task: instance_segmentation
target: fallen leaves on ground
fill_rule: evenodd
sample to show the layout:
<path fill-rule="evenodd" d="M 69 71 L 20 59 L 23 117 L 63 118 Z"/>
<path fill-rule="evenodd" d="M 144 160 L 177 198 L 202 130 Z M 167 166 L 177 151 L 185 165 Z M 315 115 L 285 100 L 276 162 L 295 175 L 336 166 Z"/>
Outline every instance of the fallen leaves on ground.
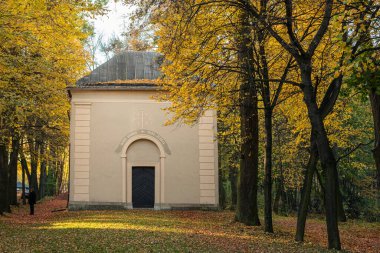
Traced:
<path fill-rule="evenodd" d="M 64 197 L 46 200 L 36 205 L 36 212 L 34 216 L 29 215 L 27 206 L 13 208 L 13 213 L 0 218 L 0 252 L 22 252 L 26 251 L 45 252 L 57 251 L 62 252 L 288 252 L 326 252 L 326 232 L 323 220 L 316 218 L 308 219 L 305 243 L 295 243 L 293 239 L 296 221 L 295 217 L 284 217 L 276 216 L 274 220 L 275 234 L 265 234 L 262 227 L 251 227 L 233 222 L 234 213 L 226 211 L 222 212 L 206 211 L 162 211 L 140 210 L 110 211 L 65 211 L 51 212 L 64 209 L 67 203 Z M 350 221 L 340 226 L 343 249 L 352 252 L 380 252 L 380 227 L 378 223 L 369 223 Z"/>

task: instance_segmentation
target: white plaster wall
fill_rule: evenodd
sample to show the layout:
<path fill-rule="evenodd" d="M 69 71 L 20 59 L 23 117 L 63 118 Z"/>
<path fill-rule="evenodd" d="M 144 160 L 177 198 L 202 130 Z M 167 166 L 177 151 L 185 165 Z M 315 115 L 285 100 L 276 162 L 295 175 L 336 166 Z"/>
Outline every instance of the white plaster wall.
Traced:
<path fill-rule="evenodd" d="M 134 142 L 129 146 L 129 147 L 127 151 L 127 162 L 132 163 L 139 163 L 141 164 L 145 162 L 150 163 L 155 162 L 159 162 L 160 160 L 160 152 L 157 146 L 152 142 L 148 140 L 139 140 Z"/>
<path fill-rule="evenodd" d="M 166 142 L 172 154 L 166 154 L 164 170 L 164 187 L 165 203 L 169 204 L 200 205 L 200 182 L 199 143 L 200 139 L 198 126 L 163 126 L 167 118 L 166 113 L 161 110 L 169 104 L 154 101 L 151 97 L 156 92 L 152 91 L 72 91 L 72 104 L 87 102 L 91 102 L 91 116 L 89 148 L 89 163 L 90 167 L 89 180 L 89 202 L 122 202 L 122 162 L 119 148 L 122 141 L 129 133 L 143 128 L 158 133 Z M 72 164 L 72 171 L 76 170 L 75 165 Z M 207 203 L 216 203 L 216 201 L 211 201 Z M 143 120 L 141 115 L 142 111 L 144 115 Z M 73 142 L 78 141 L 72 137 Z"/>

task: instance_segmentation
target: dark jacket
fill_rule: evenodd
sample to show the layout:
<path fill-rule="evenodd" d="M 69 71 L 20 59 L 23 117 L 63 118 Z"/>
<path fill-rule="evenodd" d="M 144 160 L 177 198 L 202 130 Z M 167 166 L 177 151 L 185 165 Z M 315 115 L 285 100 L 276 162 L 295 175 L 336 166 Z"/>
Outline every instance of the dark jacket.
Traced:
<path fill-rule="evenodd" d="M 33 191 L 29 193 L 29 203 L 30 205 L 34 205 L 36 202 L 36 195 L 35 191 Z"/>

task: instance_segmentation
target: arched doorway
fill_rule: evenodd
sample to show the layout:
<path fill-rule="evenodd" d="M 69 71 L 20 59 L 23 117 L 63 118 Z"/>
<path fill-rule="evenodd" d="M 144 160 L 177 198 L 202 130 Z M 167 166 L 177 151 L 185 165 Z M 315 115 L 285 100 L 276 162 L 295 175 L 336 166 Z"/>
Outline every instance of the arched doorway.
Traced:
<path fill-rule="evenodd" d="M 154 208 L 155 199 L 160 196 L 155 197 L 155 185 L 160 183 L 155 181 L 155 176 L 157 168 L 159 167 L 160 155 L 158 147 L 151 140 L 141 139 L 137 140 L 130 145 L 127 150 L 127 167 L 131 167 L 132 173 L 131 179 L 132 179 L 131 186 L 132 184 L 132 208 Z"/>
<path fill-rule="evenodd" d="M 128 139 L 123 146 L 121 153 L 122 163 L 123 201 L 127 209 L 138 208 L 149 208 L 160 209 L 161 205 L 164 201 L 164 165 L 165 153 L 164 148 L 160 141 L 155 137 L 147 134 L 137 134 L 128 138 Z"/>

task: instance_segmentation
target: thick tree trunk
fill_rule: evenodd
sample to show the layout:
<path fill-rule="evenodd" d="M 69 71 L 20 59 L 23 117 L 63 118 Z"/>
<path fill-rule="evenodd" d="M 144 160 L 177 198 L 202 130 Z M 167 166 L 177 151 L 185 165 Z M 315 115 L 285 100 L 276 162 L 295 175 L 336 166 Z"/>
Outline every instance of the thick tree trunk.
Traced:
<path fill-rule="evenodd" d="M 272 210 L 272 108 L 265 108 L 265 132 L 266 136 L 265 155 L 265 167 L 264 190 L 264 198 L 265 206 L 264 210 L 265 216 L 264 214 L 265 220 L 265 232 L 273 233 Z"/>
<path fill-rule="evenodd" d="M 337 198 L 337 193 L 338 189 L 336 185 L 336 161 L 330 145 L 322 118 L 319 112 L 313 85 L 312 86 L 311 71 L 311 61 L 308 60 L 303 62 L 299 62 L 301 71 L 301 75 L 303 87 L 304 100 L 308 110 L 308 114 L 312 127 L 315 131 L 316 136 L 315 137 L 322 168 L 325 172 L 326 176 L 325 197 L 326 218 L 328 237 L 328 247 L 340 250 L 341 246 L 338 225 Z"/>
<path fill-rule="evenodd" d="M 325 131 L 324 126 L 318 116 L 316 103 L 315 106 L 309 104 L 310 117 L 312 121 L 317 133 L 317 141 L 318 152 L 320 156 L 321 165 L 326 174 L 325 195 L 324 193 L 325 198 L 326 218 L 328 237 L 328 247 L 340 250 L 340 241 L 338 225 L 338 213 L 337 200 L 338 188 L 336 184 L 335 172 L 336 168 L 336 162 L 331 149 L 328 142 L 327 135 Z"/>
<path fill-rule="evenodd" d="M 238 195 L 236 213 L 236 220 L 247 225 L 259 225 L 257 196 L 258 186 L 258 152 L 259 130 L 258 104 L 257 91 L 254 80 L 254 74 L 253 53 L 251 45 L 251 33 L 249 21 L 249 16 L 243 12 L 240 15 L 241 25 L 237 40 L 239 49 L 238 57 L 241 65 L 241 69 L 244 73 L 241 77 L 240 98 L 241 140 L 242 138 L 241 152 L 240 171 L 238 181 Z"/>
<path fill-rule="evenodd" d="M 310 197 L 312 188 L 313 178 L 315 172 L 318 159 L 318 154 L 317 147 L 315 141 L 313 137 L 311 137 L 311 146 L 309 159 L 307 167 L 305 173 L 303 186 L 301 192 L 301 198 L 298 210 L 297 224 L 296 229 L 296 233 L 295 240 L 301 242 L 304 240 L 305 227 L 310 201 Z"/>
<path fill-rule="evenodd" d="M 375 89 L 373 88 L 372 88 L 369 95 L 370 99 L 373 118 L 374 124 L 374 128 L 375 142 L 373 152 L 373 156 L 374 158 L 377 171 L 376 179 L 377 181 L 377 203 L 380 208 L 380 94 L 377 94 Z"/>
<path fill-rule="evenodd" d="M 303 241 L 304 239 L 305 228 L 308 209 L 310 202 L 310 198 L 312 187 L 313 175 L 317 173 L 316 168 L 317 163 L 318 159 L 318 153 L 316 144 L 314 138 L 311 138 L 311 151 L 307 168 L 305 175 L 303 187 L 301 193 L 301 200 L 299 205 L 298 214 L 296 234 L 296 241 Z M 343 207 L 342 197 L 338 187 L 337 195 L 338 215 L 339 221 L 345 222 L 347 220 L 345 214 Z M 320 182 L 322 189 L 324 189 L 322 180 Z M 336 180 L 338 177 L 336 174 Z"/>
<path fill-rule="evenodd" d="M 14 136 L 12 139 L 12 150 L 10 155 L 10 159 L 8 168 L 9 172 L 8 197 L 10 206 L 11 205 L 16 205 L 18 204 L 17 199 L 17 170 L 18 160 L 19 148 L 20 142 L 18 137 Z"/>
<path fill-rule="evenodd" d="M 236 220 L 249 225 L 260 225 L 258 214 L 257 196 L 258 184 L 258 123 L 258 117 L 257 108 L 252 108 L 243 105 L 241 110 L 242 130 L 242 136 L 243 142 L 241 150 L 241 160 L 240 171 L 238 179 L 238 192 L 236 216 Z M 256 114 L 252 111 L 256 110 Z"/>
<path fill-rule="evenodd" d="M 236 216 L 237 221 L 239 221 L 248 225 L 260 225 L 258 214 L 257 196 L 258 184 L 258 122 L 257 99 L 256 91 L 249 91 L 249 97 L 243 98 L 243 104 L 241 107 L 241 130 L 243 143 L 241 149 L 241 160 L 240 171 L 238 179 L 238 192 Z M 256 105 L 252 105 L 252 101 L 256 101 Z"/>
<path fill-rule="evenodd" d="M 337 190 L 337 205 L 338 221 L 342 222 L 346 222 L 347 220 L 347 218 L 344 209 L 342 194 L 340 190 L 339 182 L 336 182 Z M 325 202 L 325 187 L 324 185 L 326 180 L 324 180 L 322 175 L 316 170 L 317 179 L 321 188 L 321 195 L 323 202 L 324 204 Z M 338 178 L 337 175 L 336 178 Z"/>
<path fill-rule="evenodd" d="M 3 143 L 0 143 L 0 212 L 1 216 L 4 212 L 9 212 L 10 208 L 8 198 L 8 155 L 7 144 L 7 140 L 3 140 Z"/>

